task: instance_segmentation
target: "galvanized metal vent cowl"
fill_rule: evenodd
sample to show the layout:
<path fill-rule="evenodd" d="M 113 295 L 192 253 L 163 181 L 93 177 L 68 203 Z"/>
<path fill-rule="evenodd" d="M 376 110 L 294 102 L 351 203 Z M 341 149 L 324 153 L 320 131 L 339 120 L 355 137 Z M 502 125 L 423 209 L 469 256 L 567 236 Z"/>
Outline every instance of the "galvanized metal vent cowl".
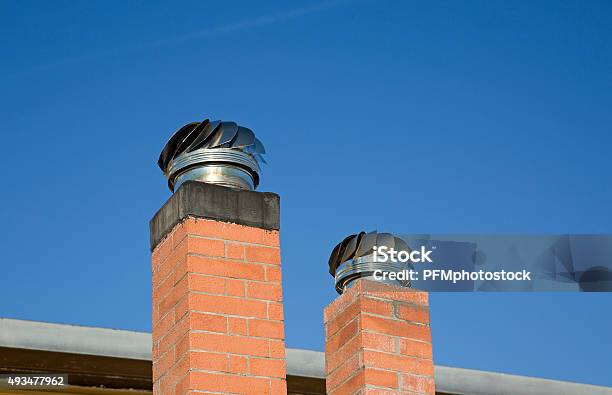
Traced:
<path fill-rule="evenodd" d="M 169 188 L 173 193 L 183 182 L 192 180 L 246 190 L 255 190 L 259 183 L 261 170 L 260 163 L 266 163 L 262 155 L 265 154 L 265 149 L 260 140 L 256 138 L 252 130 L 230 121 L 212 121 L 207 120 L 190 123 L 180 128 L 169 140 L 160 154 L 158 161 L 159 166 L 167 178 Z"/>
<path fill-rule="evenodd" d="M 378 247 L 385 246 L 389 248 L 393 248 L 398 251 L 410 251 L 410 249 L 404 240 L 389 233 L 365 232 L 361 232 L 358 234 L 354 234 L 347 237 L 333 249 L 329 259 L 329 272 L 335 279 L 335 286 L 337 293 L 342 294 L 357 279 L 362 278 L 404 287 L 410 287 L 410 282 L 406 280 L 376 280 L 373 275 L 375 271 L 379 269 L 388 272 L 398 272 L 412 268 L 408 264 L 400 262 L 376 262 L 374 258 L 374 246 Z"/>

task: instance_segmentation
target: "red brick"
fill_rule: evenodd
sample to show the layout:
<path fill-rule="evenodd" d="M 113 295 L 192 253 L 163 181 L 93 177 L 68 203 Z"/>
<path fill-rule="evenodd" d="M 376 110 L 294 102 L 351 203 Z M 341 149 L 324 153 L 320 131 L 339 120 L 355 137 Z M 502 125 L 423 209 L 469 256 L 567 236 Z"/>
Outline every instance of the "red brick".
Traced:
<path fill-rule="evenodd" d="M 272 358 L 283 359 L 285 358 L 285 348 L 284 341 L 282 340 L 269 340 L 269 352 L 268 356 Z"/>
<path fill-rule="evenodd" d="M 393 390 L 378 388 L 365 388 L 361 395 L 407 395 L 406 393 Z"/>
<path fill-rule="evenodd" d="M 287 394 L 287 384 L 285 378 L 280 379 L 274 380 L 275 379 L 270 380 L 271 390 L 271 394 L 274 395 L 282 395 Z"/>
<path fill-rule="evenodd" d="M 280 249 L 271 247 L 263 247 L 251 245 L 245 245 L 246 260 L 250 262 L 255 262 L 271 264 L 280 264 Z"/>
<path fill-rule="evenodd" d="M 264 230 L 262 237 L 262 242 L 261 244 L 268 246 L 275 247 L 279 247 L 280 245 L 279 231 L 272 231 Z"/>
<path fill-rule="evenodd" d="M 159 338 L 159 352 L 162 354 L 172 347 L 184 334 L 188 332 L 189 328 L 189 324 L 187 318 L 184 318 L 173 326 L 173 327 L 168 333 L 163 336 Z"/>
<path fill-rule="evenodd" d="M 192 312 L 190 315 L 190 329 L 195 330 L 199 330 L 224 333 L 227 332 L 228 326 L 227 320 L 228 320 L 225 316 L 212 314 L 200 313 Z"/>
<path fill-rule="evenodd" d="M 188 352 L 190 347 L 189 342 L 189 336 L 190 335 L 186 334 L 175 343 L 175 361 L 177 361 L 181 359 L 186 356 Z"/>
<path fill-rule="evenodd" d="M 374 297 L 396 301 L 401 301 L 419 305 L 428 306 L 428 293 L 407 288 L 401 288 L 387 285 L 383 283 L 365 280 L 358 280 L 352 288 L 357 294 L 374 296 Z"/>
<path fill-rule="evenodd" d="M 273 283 L 280 283 L 282 280 L 282 275 L 280 266 L 266 266 L 265 269 L 265 277 L 266 281 Z"/>
<path fill-rule="evenodd" d="M 152 368 L 153 380 L 155 381 L 159 379 L 162 375 L 169 371 L 172 366 L 174 365 L 175 361 L 175 355 L 174 348 L 171 348 L 164 353 L 159 359 L 153 362 Z"/>
<path fill-rule="evenodd" d="M 198 391 L 205 392 L 242 393 L 286 395 L 285 352 L 279 242 L 279 232 L 208 220 L 189 218 L 173 228 L 167 239 L 159 244 L 152 256 L 153 322 L 154 395 L 187 395 Z"/>
<path fill-rule="evenodd" d="M 250 374 L 257 376 L 261 376 L 281 378 L 286 378 L 285 361 L 281 359 L 277 359 L 249 358 L 250 370 Z"/>
<path fill-rule="evenodd" d="M 174 313 L 175 319 L 174 317 L 175 322 L 177 322 L 181 320 L 188 312 L 189 308 L 188 300 L 188 296 L 186 294 L 183 298 L 178 301 L 174 308 Z"/>
<path fill-rule="evenodd" d="M 166 297 L 170 294 L 173 288 L 176 283 L 176 279 L 174 274 L 176 274 L 176 268 L 172 273 L 173 275 L 168 274 L 165 278 L 156 283 L 154 281 L 153 284 L 152 295 L 154 300 L 161 300 Z M 187 273 L 183 273 L 184 276 Z M 177 279 L 180 280 L 181 278 Z"/>
<path fill-rule="evenodd" d="M 165 387 L 166 389 L 173 388 L 175 384 L 179 381 L 188 373 L 189 369 L 189 358 L 185 357 L 174 364 L 166 374 L 162 377 L 161 381 L 162 387 L 163 392 Z"/>
<path fill-rule="evenodd" d="M 435 386 L 434 379 L 430 377 L 407 375 L 401 375 L 401 385 L 400 389 L 406 391 L 418 392 L 419 393 L 434 394 L 435 390 Z"/>
<path fill-rule="evenodd" d="M 380 387 L 384 387 L 394 389 L 398 389 L 398 374 L 395 372 L 376 369 L 366 368 L 365 371 L 365 380 L 367 385 L 371 385 Z"/>
<path fill-rule="evenodd" d="M 255 282 L 247 282 L 247 297 L 257 299 L 269 300 L 278 302 L 282 301 L 282 289 L 280 284 L 275 284 Z"/>
<path fill-rule="evenodd" d="M 158 284 L 172 273 L 174 272 L 177 267 L 184 261 L 187 255 L 188 251 L 188 244 L 186 239 L 173 249 L 169 255 L 157 268 L 157 270 L 153 271 L 152 280 L 154 284 Z"/>
<path fill-rule="evenodd" d="M 236 224 L 232 224 L 203 219 L 192 219 L 189 223 L 189 233 L 195 235 L 201 236 L 245 243 L 259 244 L 274 247 L 278 247 L 278 231 L 270 231 Z"/>
<path fill-rule="evenodd" d="M 433 376 L 433 365 L 432 361 L 393 354 L 384 353 L 368 350 L 364 350 L 363 353 L 364 363 L 366 367 L 371 367 L 375 368 L 391 370 L 404 373 L 411 373 L 417 375 L 426 375 Z"/>
<path fill-rule="evenodd" d="M 334 370 L 327 374 L 326 381 L 326 387 L 328 392 L 338 387 L 342 383 L 348 379 L 356 374 L 362 367 L 360 363 L 360 355 L 354 354 L 350 359 L 346 360 L 339 366 Z"/>
<path fill-rule="evenodd" d="M 365 297 L 360 299 L 360 303 L 361 311 L 374 314 L 388 317 L 392 317 L 393 313 L 393 305 L 391 301 L 387 301 L 375 299 Z"/>
<path fill-rule="evenodd" d="M 171 232 L 172 238 L 172 245 L 174 249 L 178 245 L 187 237 L 188 233 L 187 223 L 186 225 L 187 220 L 184 220 L 178 224 L 173 228 Z"/>
<path fill-rule="evenodd" d="M 231 317 L 228 318 L 229 329 L 229 333 L 231 334 L 246 335 L 247 333 L 247 320 L 243 318 Z"/>
<path fill-rule="evenodd" d="M 190 369 L 224 372 L 229 372 L 229 359 L 227 354 L 213 353 L 209 352 L 197 351 L 190 351 L 189 354 L 189 359 Z"/>
<path fill-rule="evenodd" d="M 433 364 L 431 357 L 431 335 L 428 323 L 429 317 L 427 294 L 363 280 L 358 280 L 355 284 L 327 307 L 324 312 L 326 340 L 325 348 L 326 362 L 326 383 L 328 395 L 396 395 L 414 393 L 434 395 Z M 406 375 L 410 380 L 404 381 L 402 375 Z M 415 381 L 414 377 L 422 378 L 421 382 Z"/>
<path fill-rule="evenodd" d="M 328 373 L 334 370 L 341 364 L 363 348 L 363 344 L 360 336 L 355 336 L 344 344 L 340 344 L 340 349 L 332 348 L 327 344 L 325 349 L 326 359 L 326 372 Z"/>
<path fill-rule="evenodd" d="M 365 385 L 365 380 L 364 371 L 360 370 L 357 374 L 353 376 L 335 389 L 331 391 L 328 388 L 327 395 L 339 395 L 354 394 L 359 388 L 363 388 Z"/>
<path fill-rule="evenodd" d="M 429 323 L 429 310 L 423 307 L 400 304 L 397 309 L 397 318 L 407 321 L 411 322 L 427 324 Z"/>
<path fill-rule="evenodd" d="M 187 294 L 188 290 L 188 280 L 186 276 L 182 280 L 173 287 L 171 292 L 163 299 L 159 303 L 159 313 L 161 317 L 170 312 L 177 302 L 183 298 Z"/>
<path fill-rule="evenodd" d="M 193 350 L 202 350 L 216 352 L 227 352 L 233 354 L 266 357 L 269 355 L 269 347 L 268 340 L 264 339 L 256 339 L 248 337 L 238 336 L 231 336 L 223 334 L 199 332 L 191 333 L 190 334 L 190 343 Z"/>
<path fill-rule="evenodd" d="M 241 280 L 227 279 L 226 282 L 226 287 L 225 291 L 226 295 L 234 296 L 243 297 L 246 295 L 246 290 L 245 281 Z"/>
<path fill-rule="evenodd" d="M 197 292 L 211 293 L 220 295 L 224 294 L 225 290 L 225 279 L 220 277 L 208 276 L 196 274 L 189 274 L 189 290 Z"/>
<path fill-rule="evenodd" d="M 175 284 L 183 278 L 186 274 L 186 265 L 181 264 L 186 261 L 184 254 L 176 259 L 173 264 L 168 263 L 165 270 L 154 273 L 152 278 L 153 296 L 155 300 L 160 300 L 166 297 L 172 290 Z"/>
<path fill-rule="evenodd" d="M 187 233 L 194 235 L 226 239 L 225 235 L 223 234 L 224 230 L 230 226 L 230 224 L 213 220 L 204 219 L 196 218 L 188 218 L 184 223 L 187 228 Z"/>
<path fill-rule="evenodd" d="M 225 257 L 229 259 L 242 260 L 246 259 L 245 258 L 245 249 L 244 244 L 226 242 L 225 247 Z"/>
<path fill-rule="evenodd" d="M 327 323 L 338 314 L 345 310 L 345 308 L 351 304 L 355 301 L 355 294 L 347 292 L 342 294 L 325 307 L 323 314 L 324 318 L 324 322 Z"/>
<path fill-rule="evenodd" d="M 152 330 L 153 334 L 158 338 L 168 333 L 175 323 L 175 314 L 167 314 L 162 318 L 160 319 L 153 325 Z"/>
<path fill-rule="evenodd" d="M 175 388 L 174 395 L 185 395 L 189 394 L 190 386 L 190 379 L 189 381 L 190 376 L 188 372 L 186 375 L 175 384 Z M 156 393 L 155 390 L 154 393 Z"/>
<path fill-rule="evenodd" d="M 425 359 L 432 359 L 432 348 L 431 344 L 412 340 L 408 339 L 400 339 L 399 342 L 400 349 L 400 353 L 408 356 L 412 356 Z"/>
<path fill-rule="evenodd" d="M 157 271 L 161 263 L 169 256 L 173 249 L 172 238 L 172 232 L 170 235 L 158 243 L 152 253 L 152 265 L 153 271 Z"/>
<path fill-rule="evenodd" d="M 431 334 L 428 326 L 416 325 L 401 321 L 387 319 L 368 315 L 364 315 L 362 318 L 362 327 L 366 330 L 384 334 L 429 342 L 431 341 Z"/>
<path fill-rule="evenodd" d="M 397 348 L 396 344 L 398 341 L 398 339 L 390 336 L 367 332 L 364 332 L 361 334 L 362 344 L 364 348 L 387 352 L 393 353 L 397 352 Z"/>
<path fill-rule="evenodd" d="M 220 374 L 201 372 L 190 372 L 190 383 L 193 390 L 204 391 L 242 394 L 258 394 L 265 395 L 270 394 L 270 384 L 268 379 L 264 378 L 235 375 Z"/>
<path fill-rule="evenodd" d="M 205 274 L 240 279 L 265 281 L 265 273 L 264 268 L 261 264 L 251 263 L 246 263 L 234 261 L 226 261 L 219 259 L 215 259 L 198 256 L 188 256 L 187 259 L 188 271 L 196 273 Z"/>
<path fill-rule="evenodd" d="M 225 245 L 224 241 L 211 239 L 200 237 L 195 237 L 190 234 L 188 238 L 189 250 L 189 254 L 197 254 L 206 256 L 219 257 L 225 257 Z"/>
<path fill-rule="evenodd" d="M 263 337 L 271 339 L 284 339 L 284 326 L 282 322 L 271 321 L 267 320 L 262 320 L 252 319 L 248 321 L 248 336 Z"/>
<path fill-rule="evenodd" d="M 423 306 L 429 306 L 428 297 L 428 292 L 402 290 L 395 292 L 394 297 L 397 300 L 401 300 L 401 301 Z"/>
<path fill-rule="evenodd" d="M 248 373 L 248 358 L 243 356 L 229 355 L 229 371 L 233 373 L 244 374 Z"/>
<path fill-rule="evenodd" d="M 152 312 L 152 323 L 153 325 L 161 318 L 159 314 L 159 305 L 157 304 L 155 299 L 153 299 Z"/>
<path fill-rule="evenodd" d="M 152 359 L 153 361 L 157 360 L 160 356 L 159 347 L 159 342 L 154 340 L 152 346 Z"/>
<path fill-rule="evenodd" d="M 332 336 L 348 322 L 355 318 L 361 313 L 361 309 L 359 301 L 352 301 L 352 303 L 347 305 L 343 305 L 341 310 L 336 311 L 335 314 L 325 321 L 326 329 L 326 336 Z"/>
<path fill-rule="evenodd" d="M 359 319 L 355 318 L 335 334 L 332 336 L 326 338 L 326 350 L 338 350 L 342 345 L 346 344 L 349 340 L 357 335 L 359 331 Z"/>
<path fill-rule="evenodd" d="M 181 256 L 181 258 L 175 267 L 174 267 L 173 271 L 169 277 L 173 278 L 174 284 L 175 285 L 185 277 L 188 273 L 186 261 L 186 255 L 185 257 Z"/>
<path fill-rule="evenodd" d="M 265 301 L 247 300 L 226 296 L 209 295 L 201 294 L 189 294 L 189 300 L 191 311 L 197 311 L 235 315 L 245 317 L 267 318 L 267 306 Z"/>
<path fill-rule="evenodd" d="M 284 316 L 283 303 L 278 303 L 270 302 L 267 304 L 268 308 L 268 319 L 273 320 L 283 321 L 284 320 Z"/>

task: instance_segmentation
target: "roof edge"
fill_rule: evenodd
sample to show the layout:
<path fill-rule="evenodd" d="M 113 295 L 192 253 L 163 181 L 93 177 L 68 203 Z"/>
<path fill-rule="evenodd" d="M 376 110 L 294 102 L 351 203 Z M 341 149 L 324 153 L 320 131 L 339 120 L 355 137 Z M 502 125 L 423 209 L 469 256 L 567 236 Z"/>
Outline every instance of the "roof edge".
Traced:
<path fill-rule="evenodd" d="M 140 332 L 102 328 L 20 320 L 4 318 L 0 318 L 0 347 L 90 355 L 142 360 L 151 360 L 151 334 Z"/>
<path fill-rule="evenodd" d="M 151 333 L 111 329 L 0 318 L 0 347 L 45 351 L 151 361 Z M 442 366 L 435 366 L 435 375 L 436 391 L 447 394 L 500 395 L 519 392 L 525 395 L 554 395 L 562 393 L 568 395 L 612 395 L 612 387 L 607 387 L 476 370 Z M 286 348 L 287 364 L 287 375 L 325 380 L 325 357 L 323 352 L 310 350 Z"/>

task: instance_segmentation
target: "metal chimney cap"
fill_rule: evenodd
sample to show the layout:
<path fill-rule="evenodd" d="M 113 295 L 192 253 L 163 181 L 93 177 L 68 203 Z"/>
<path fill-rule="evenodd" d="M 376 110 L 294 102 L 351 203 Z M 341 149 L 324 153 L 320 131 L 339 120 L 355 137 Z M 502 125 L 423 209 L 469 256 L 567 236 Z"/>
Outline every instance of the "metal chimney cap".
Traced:
<path fill-rule="evenodd" d="M 260 140 L 256 138 L 252 130 L 230 121 L 211 121 L 206 119 L 201 122 L 192 122 L 180 128 L 168 141 L 159 156 L 158 165 L 167 178 L 170 190 L 174 192 L 184 181 L 192 180 L 221 185 L 241 189 L 252 190 L 256 189 L 259 183 L 261 170 L 260 163 L 266 163 L 262 155 L 265 154 L 265 149 Z"/>
<path fill-rule="evenodd" d="M 371 280 L 378 281 L 373 278 L 374 271 L 378 269 L 389 272 L 398 272 L 411 268 L 407 264 L 399 262 L 376 262 L 374 259 L 374 246 L 378 247 L 385 246 L 400 251 L 410 251 L 409 247 L 404 240 L 389 233 L 379 233 L 374 231 L 369 233 L 362 232 L 348 236 L 333 249 L 329 259 L 329 272 L 335 279 L 335 287 L 337 292 L 341 294 L 350 287 L 352 282 L 360 278 L 367 278 Z M 410 287 L 410 282 L 402 280 L 383 280 L 382 282 L 405 287 Z"/>

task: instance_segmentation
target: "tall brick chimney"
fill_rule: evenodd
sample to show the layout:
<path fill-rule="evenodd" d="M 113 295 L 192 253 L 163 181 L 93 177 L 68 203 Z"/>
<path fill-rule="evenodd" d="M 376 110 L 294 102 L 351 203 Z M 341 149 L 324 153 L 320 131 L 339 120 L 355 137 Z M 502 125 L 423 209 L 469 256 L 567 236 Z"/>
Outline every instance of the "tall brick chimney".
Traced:
<path fill-rule="evenodd" d="M 275 194 L 236 189 L 194 181 L 185 181 L 157 213 L 151 221 L 153 308 L 153 395 L 184 394 L 194 390 L 208 393 L 257 394 L 286 394 L 286 377 L 279 238 L 279 197 Z"/>
<path fill-rule="evenodd" d="M 327 395 L 358 395 L 435 394 L 433 362 L 429 324 L 428 293 L 413 290 L 409 281 L 378 278 L 373 274 L 378 270 L 391 273 L 409 269 L 407 265 L 400 262 L 378 261 L 375 251 L 383 246 L 408 253 L 411 249 L 404 240 L 389 233 L 361 232 L 347 237 L 334 248 L 329 259 L 329 272 L 335 279 L 336 289 L 341 295 L 324 310 L 325 333 L 325 363 Z"/>
<path fill-rule="evenodd" d="M 328 395 L 362 395 L 435 394 L 434 374 L 427 293 L 371 281 L 363 279 L 359 279 L 324 310 L 325 334 L 326 386 Z"/>
<path fill-rule="evenodd" d="M 408 252 L 410 247 L 400 238 L 388 233 L 362 232 L 346 238 L 333 249 L 329 262 L 330 275 L 334 276 L 336 289 L 341 295 L 324 309 L 326 376 L 327 395 L 364 395 L 435 394 L 434 375 L 428 303 L 428 293 L 413 290 L 409 281 L 383 280 L 373 275 L 376 270 L 396 272 L 409 268 L 403 264 L 376 260 L 374 251 L 382 246 Z"/>

